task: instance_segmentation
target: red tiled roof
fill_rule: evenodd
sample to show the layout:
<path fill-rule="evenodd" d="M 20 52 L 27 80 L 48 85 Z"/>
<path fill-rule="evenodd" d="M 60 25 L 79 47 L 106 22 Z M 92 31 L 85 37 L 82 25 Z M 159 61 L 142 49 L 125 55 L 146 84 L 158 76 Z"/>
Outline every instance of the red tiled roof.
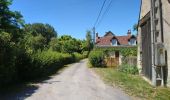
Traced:
<path fill-rule="evenodd" d="M 119 44 L 122 45 L 128 45 L 130 43 L 128 43 L 130 38 L 132 37 L 128 36 L 116 36 L 117 39 Z"/>
<path fill-rule="evenodd" d="M 129 39 L 133 37 L 130 35 L 126 35 L 128 36 L 108 36 L 100 37 L 96 38 L 96 45 L 107 46 L 107 45 L 111 45 L 112 41 L 110 41 L 114 38 L 116 38 L 118 40 L 118 44 L 121 45 L 128 45 L 129 43 Z"/>
<path fill-rule="evenodd" d="M 111 41 L 113 38 L 113 36 L 105 36 L 107 37 L 102 37 L 96 40 L 97 43 L 95 44 L 100 45 L 111 45 Z"/>

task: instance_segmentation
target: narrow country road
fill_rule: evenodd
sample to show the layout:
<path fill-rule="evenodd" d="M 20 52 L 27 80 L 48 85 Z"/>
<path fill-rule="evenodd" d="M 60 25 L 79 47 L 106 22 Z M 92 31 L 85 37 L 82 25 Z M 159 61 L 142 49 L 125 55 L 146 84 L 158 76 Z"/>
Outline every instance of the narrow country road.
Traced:
<path fill-rule="evenodd" d="M 22 93 L 20 94 L 16 94 L 17 98 L 12 95 L 14 97 L 8 97 L 12 100 L 15 98 L 16 98 L 16 100 L 40 100 L 130 100 L 130 97 L 118 89 L 111 87 L 105 84 L 104 83 L 96 74 L 89 69 L 87 67 L 87 60 L 83 60 L 78 63 L 71 65 L 58 75 L 54 75 L 51 79 L 35 84 L 39 87 L 33 91 L 35 92 L 28 96 L 22 96 L 23 94 L 26 95 L 27 92 Z M 27 91 L 30 91 L 28 88 Z"/>

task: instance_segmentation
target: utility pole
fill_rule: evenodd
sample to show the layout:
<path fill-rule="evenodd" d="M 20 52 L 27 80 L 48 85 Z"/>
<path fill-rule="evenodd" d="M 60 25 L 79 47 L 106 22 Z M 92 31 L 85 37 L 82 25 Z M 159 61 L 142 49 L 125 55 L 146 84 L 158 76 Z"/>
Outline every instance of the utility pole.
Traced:
<path fill-rule="evenodd" d="M 92 34 L 94 35 L 92 35 L 93 39 L 93 44 L 95 47 L 95 27 L 93 27 L 92 32 L 93 30 Z"/>

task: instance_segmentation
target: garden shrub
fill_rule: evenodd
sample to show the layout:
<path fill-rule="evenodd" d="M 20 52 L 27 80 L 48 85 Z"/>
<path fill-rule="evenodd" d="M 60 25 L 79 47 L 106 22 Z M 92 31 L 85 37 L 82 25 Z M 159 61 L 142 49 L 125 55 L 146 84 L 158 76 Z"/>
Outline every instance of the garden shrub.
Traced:
<path fill-rule="evenodd" d="M 121 72 L 129 74 L 134 74 L 132 75 L 138 74 L 139 71 L 138 70 L 137 66 L 133 65 L 123 64 L 120 66 L 119 66 L 118 70 Z"/>
<path fill-rule="evenodd" d="M 103 51 L 91 51 L 89 55 L 89 57 L 88 57 L 90 62 L 93 67 L 103 67 L 104 65 L 103 60 L 104 62 L 104 55 Z"/>

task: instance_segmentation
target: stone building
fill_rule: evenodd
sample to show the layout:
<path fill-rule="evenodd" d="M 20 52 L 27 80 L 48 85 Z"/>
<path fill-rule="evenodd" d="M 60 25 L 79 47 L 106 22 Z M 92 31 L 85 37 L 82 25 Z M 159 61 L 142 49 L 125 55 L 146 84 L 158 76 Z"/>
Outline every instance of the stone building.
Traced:
<path fill-rule="evenodd" d="M 159 84 L 170 86 L 170 0 L 141 0 L 141 6 L 139 18 L 138 29 L 138 66 L 140 70 L 140 73 L 154 85 L 161 85 Z"/>
<path fill-rule="evenodd" d="M 119 36 L 118 36 L 114 34 L 110 31 L 105 33 L 106 34 L 102 37 L 101 38 L 97 32 L 96 35 L 96 42 L 95 44 L 96 48 L 106 48 L 104 49 L 108 48 L 106 49 L 113 48 L 118 50 L 111 52 L 109 52 L 109 57 L 114 59 L 109 60 L 108 62 L 111 62 L 106 65 L 111 66 L 117 66 L 122 64 L 122 55 L 120 51 L 119 50 L 119 49 L 126 48 L 136 48 L 137 43 L 137 39 L 135 35 L 132 35 L 131 31 L 129 30 L 128 29 L 127 35 Z M 136 58 L 135 60 L 135 65 L 136 63 Z"/>

